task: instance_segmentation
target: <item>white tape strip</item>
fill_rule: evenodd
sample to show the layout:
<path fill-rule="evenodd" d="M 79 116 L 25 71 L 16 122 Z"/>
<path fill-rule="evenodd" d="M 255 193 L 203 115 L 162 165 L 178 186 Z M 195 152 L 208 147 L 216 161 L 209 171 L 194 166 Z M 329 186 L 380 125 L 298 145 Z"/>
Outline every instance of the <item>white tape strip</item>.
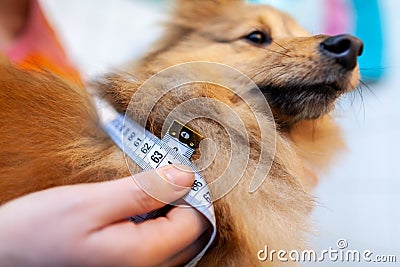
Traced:
<path fill-rule="evenodd" d="M 185 266 L 195 266 L 204 254 L 214 240 L 216 233 L 216 223 L 214 210 L 211 201 L 211 194 L 204 179 L 189 160 L 194 150 L 168 134 L 161 140 L 149 132 L 139 125 L 123 115 L 119 114 L 109 106 L 102 103 L 100 110 L 100 116 L 104 129 L 113 141 L 144 171 L 164 166 L 168 164 L 183 164 L 189 166 L 194 170 L 195 176 L 195 181 L 191 190 L 183 199 L 195 208 L 209 220 L 213 228 L 211 236 L 209 241 L 203 250 L 191 261 Z M 133 222 L 140 222 L 156 216 L 157 212 L 132 217 Z"/>

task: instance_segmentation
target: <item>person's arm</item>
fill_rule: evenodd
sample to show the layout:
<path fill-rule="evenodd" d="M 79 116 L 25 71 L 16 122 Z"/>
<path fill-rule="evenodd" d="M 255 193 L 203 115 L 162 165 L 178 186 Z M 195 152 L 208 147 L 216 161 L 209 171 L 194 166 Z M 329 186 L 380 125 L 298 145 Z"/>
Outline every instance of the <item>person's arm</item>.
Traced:
<path fill-rule="evenodd" d="M 22 33 L 29 15 L 30 0 L 0 0 L 0 50 L 7 49 L 18 37 L 18 35 Z"/>
<path fill-rule="evenodd" d="M 167 265 L 183 263 L 191 259 L 197 251 L 193 243 L 209 226 L 203 216 L 192 208 L 174 207 L 166 216 L 136 224 L 125 219 L 131 216 L 142 214 L 159 208 L 165 205 L 144 192 L 138 185 L 165 200 L 172 202 L 184 196 L 190 189 L 194 178 L 191 172 L 181 171 L 171 165 L 160 169 L 135 175 L 136 182 L 131 177 L 103 183 L 66 186 L 50 189 L 25 196 L 0 206 L 0 261 L 3 266 L 60 266 L 64 265 L 93 266 L 154 266 L 163 263 Z"/>

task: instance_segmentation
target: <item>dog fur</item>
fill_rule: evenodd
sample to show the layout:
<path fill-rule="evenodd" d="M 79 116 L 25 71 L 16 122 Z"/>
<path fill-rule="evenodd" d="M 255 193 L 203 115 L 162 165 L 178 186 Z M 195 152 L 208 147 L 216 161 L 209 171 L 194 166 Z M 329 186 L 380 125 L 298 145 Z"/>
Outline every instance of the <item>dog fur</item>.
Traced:
<path fill-rule="evenodd" d="M 278 128 L 276 132 L 269 132 L 268 141 L 272 143 L 276 134 L 276 149 L 271 169 L 263 185 L 253 194 L 247 192 L 253 171 L 246 170 L 240 183 L 228 194 L 214 203 L 216 213 L 218 232 L 216 242 L 200 262 L 200 266 L 256 266 L 261 264 L 257 258 L 257 251 L 267 245 L 271 249 L 302 249 L 306 248 L 305 235 L 309 229 L 309 215 L 313 205 L 313 198 L 308 192 L 316 182 L 316 172 L 326 169 L 335 157 L 344 147 L 339 128 L 329 116 L 339 95 L 325 97 L 303 94 L 309 86 L 336 83 L 340 88 L 342 93 L 350 91 L 358 85 L 358 68 L 352 71 L 345 71 L 332 60 L 318 53 L 317 47 L 327 36 L 311 36 L 284 13 L 267 6 L 252 6 L 238 0 L 190 1 L 179 1 L 171 20 L 166 27 L 166 33 L 151 52 L 129 67 L 129 73 L 109 75 L 99 82 L 98 94 L 122 112 L 126 110 L 133 94 L 147 79 L 165 68 L 181 63 L 201 60 L 221 63 L 234 67 L 250 77 L 260 87 L 272 107 Z M 27 193 L 59 185 L 104 181 L 130 175 L 122 152 L 107 136 L 102 130 L 91 98 L 84 89 L 73 85 L 49 73 L 24 71 L 7 64 L 1 64 L 0 71 L 0 147 L 0 204 Z M 249 135 L 251 155 L 248 165 L 253 167 L 257 165 L 261 147 L 261 139 L 256 120 L 242 100 L 230 91 L 219 86 L 197 84 L 182 87 L 163 97 L 150 113 L 146 128 L 159 136 L 165 119 L 174 107 L 187 100 L 199 97 L 213 98 L 226 104 L 243 118 Z M 203 173 L 208 182 L 215 180 L 228 163 L 230 154 L 220 151 L 229 151 L 228 132 L 233 132 L 243 141 L 246 135 L 233 125 L 224 128 L 219 124 L 209 119 L 200 118 L 190 121 L 189 126 L 217 143 L 218 156 Z M 267 46 L 260 47 L 251 44 L 242 37 L 256 29 L 268 33 L 273 41 Z M 296 94 L 288 105 L 271 101 L 268 91 L 271 87 Z M 197 110 L 229 118 L 218 106 L 196 106 Z M 140 103 L 131 103 L 133 116 L 141 116 Z M 196 158 L 207 159 L 207 148 L 201 154 L 197 153 Z M 274 121 L 263 121 L 272 130 Z M 272 267 L 283 263 L 267 262 Z M 244 171 L 233 168 L 232 173 Z M 132 171 L 140 172 L 138 167 Z"/>

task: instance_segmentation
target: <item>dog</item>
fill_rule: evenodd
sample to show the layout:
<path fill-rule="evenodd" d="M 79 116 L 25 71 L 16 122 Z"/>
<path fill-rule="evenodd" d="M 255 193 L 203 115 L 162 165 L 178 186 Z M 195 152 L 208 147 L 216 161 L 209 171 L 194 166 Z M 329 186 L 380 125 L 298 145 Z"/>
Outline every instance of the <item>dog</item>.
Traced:
<path fill-rule="evenodd" d="M 208 182 L 216 180 L 229 162 L 229 132 L 233 132 L 241 141 L 248 135 L 249 144 L 240 141 L 238 147 L 250 147 L 250 158 L 235 155 L 241 160 L 248 160 L 249 169 L 241 170 L 233 166 L 231 174 L 244 172 L 242 179 L 228 194 L 214 202 L 218 233 L 213 245 L 199 263 L 200 266 L 257 266 L 263 264 L 257 258 L 257 252 L 267 244 L 270 249 L 287 250 L 306 248 L 305 235 L 310 229 L 309 216 L 314 204 L 311 192 L 320 171 L 326 170 L 345 147 L 340 130 L 330 115 L 338 98 L 357 87 L 360 78 L 356 59 L 362 52 L 364 46 L 358 38 L 348 35 L 329 36 L 323 35 L 312 36 L 287 15 L 269 6 L 251 5 L 239 0 L 180 0 L 177 4 L 163 36 L 149 53 L 140 60 L 130 64 L 127 72 L 108 75 L 96 83 L 97 95 L 107 101 L 119 112 L 126 112 L 129 106 L 135 108 L 129 112 L 133 119 L 143 116 L 140 102 L 131 102 L 132 97 L 150 77 L 169 67 L 186 62 L 205 61 L 220 63 L 235 68 L 254 81 L 271 107 L 274 118 L 260 122 L 270 129 L 266 137 L 267 154 L 274 160 L 264 182 L 254 193 L 248 193 L 254 167 L 266 162 L 258 162 L 263 144 L 257 121 L 244 101 L 233 92 L 219 85 L 197 84 L 186 85 L 163 96 L 152 109 L 144 126 L 156 135 L 161 136 L 163 123 L 174 108 L 185 101 L 196 98 L 214 99 L 227 105 L 244 119 L 246 132 L 238 130 L 234 124 L 223 127 L 217 122 L 201 117 L 191 120 L 187 125 L 215 142 L 217 155 L 202 173 Z M 3 62 L 0 68 L 0 119 L 2 123 L 0 130 L 0 177 L 1 203 L 31 192 L 59 185 L 105 181 L 130 175 L 130 171 L 141 172 L 138 167 L 128 170 L 123 153 L 103 131 L 90 95 L 83 89 L 49 73 L 24 71 Z M 196 111 L 215 114 L 221 117 L 230 117 L 219 105 L 196 105 Z M 195 159 L 207 157 L 209 152 L 207 148 L 195 154 Z M 268 266 L 278 266 L 284 263 L 266 262 Z M 160 88 L 153 88 L 152 94 L 157 94 Z"/>

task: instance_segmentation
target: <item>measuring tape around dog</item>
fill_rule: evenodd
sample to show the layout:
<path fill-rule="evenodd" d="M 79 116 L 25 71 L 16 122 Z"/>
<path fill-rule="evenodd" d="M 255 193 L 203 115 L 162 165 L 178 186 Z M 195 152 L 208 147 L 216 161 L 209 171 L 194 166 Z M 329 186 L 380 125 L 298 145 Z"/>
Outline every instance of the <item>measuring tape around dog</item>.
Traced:
<path fill-rule="evenodd" d="M 171 164 L 181 164 L 189 166 L 194 170 L 195 180 L 193 187 L 190 191 L 183 199 L 189 204 L 195 208 L 208 219 L 212 226 L 212 232 L 209 241 L 205 247 L 187 266 L 195 266 L 204 254 L 214 240 L 216 233 L 216 223 L 214 210 L 211 201 L 211 194 L 204 179 L 189 160 L 199 143 L 201 136 L 195 132 L 176 121 L 171 125 L 167 133 L 162 140 L 146 130 L 141 126 L 123 115 L 118 113 L 109 106 L 103 103 L 99 110 L 100 116 L 104 129 L 113 141 L 139 166 L 145 171 Z M 157 216 L 159 211 L 157 211 L 132 217 L 131 220 L 138 223 Z"/>

